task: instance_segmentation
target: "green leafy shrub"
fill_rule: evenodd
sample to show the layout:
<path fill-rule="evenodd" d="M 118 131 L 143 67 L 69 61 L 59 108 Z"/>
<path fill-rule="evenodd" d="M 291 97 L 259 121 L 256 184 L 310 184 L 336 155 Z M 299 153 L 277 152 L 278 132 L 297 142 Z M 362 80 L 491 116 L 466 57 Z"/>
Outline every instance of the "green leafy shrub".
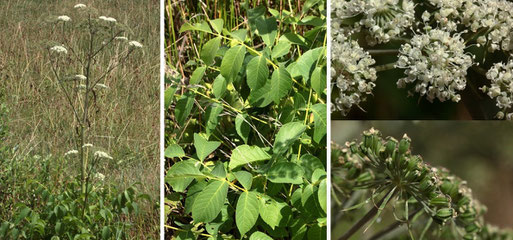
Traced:
<path fill-rule="evenodd" d="M 166 120 L 166 154 L 168 168 L 165 179 L 168 189 L 166 197 L 166 236 L 174 239 L 326 239 L 326 92 L 325 88 L 326 20 L 325 1 L 307 1 L 301 11 L 277 10 L 269 6 L 250 8 L 248 2 L 244 4 L 247 21 L 234 28 L 225 27 L 233 23 L 221 19 L 195 18 L 181 26 L 180 32 L 196 40 L 194 44 L 198 49 L 194 57 L 185 66 L 193 73 L 180 76 L 177 69 L 166 76 L 165 107 L 168 114 Z"/>
<path fill-rule="evenodd" d="M 412 154 L 410 148 L 411 139 L 405 134 L 400 141 L 390 137 L 383 139 L 379 131 L 371 129 L 363 133 L 363 138 L 361 142 L 347 142 L 344 147 L 333 145 L 332 152 L 332 164 L 333 168 L 332 177 L 334 183 L 332 198 L 334 203 L 342 207 L 342 212 L 334 212 L 333 221 L 343 221 L 348 223 L 349 229 L 339 239 L 349 239 L 362 229 L 366 231 L 372 227 L 376 228 L 376 222 L 380 219 L 387 219 L 389 225 L 381 224 L 368 239 L 379 239 L 391 236 L 402 239 L 513 239 L 512 233 L 499 230 L 487 224 L 484 220 L 484 214 L 487 208 L 473 197 L 471 189 L 467 186 L 465 181 L 451 174 L 447 169 L 432 167 L 423 161 L 421 156 Z M 401 225 L 407 226 L 402 231 L 398 230 Z M 393 217 L 384 216 L 386 211 Z M 363 211 L 363 207 L 367 207 L 367 212 Z"/>

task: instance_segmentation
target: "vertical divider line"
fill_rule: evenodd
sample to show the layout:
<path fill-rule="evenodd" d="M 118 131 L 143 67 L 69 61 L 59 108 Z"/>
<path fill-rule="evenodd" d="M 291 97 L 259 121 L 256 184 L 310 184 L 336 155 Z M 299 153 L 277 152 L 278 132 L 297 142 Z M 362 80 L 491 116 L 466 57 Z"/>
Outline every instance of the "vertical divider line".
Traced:
<path fill-rule="evenodd" d="M 327 167 L 327 216 L 327 240 L 331 240 L 331 189 L 332 185 L 331 176 L 331 70 L 330 72 L 331 66 L 331 0 L 327 0 L 326 3 L 327 15 L 326 22 L 327 32 L 326 30 L 327 38 L 327 46 L 326 57 L 327 61 L 326 70 L 326 96 L 327 118 L 327 136 L 326 134 L 327 148 L 326 146 L 327 152 L 326 157 L 327 163 L 326 167 Z"/>
<path fill-rule="evenodd" d="M 166 65 L 165 56 L 165 32 L 164 25 L 165 14 L 164 16 L 165 7 L 164 0 L 160 0 L 160 19 L 159 17 L 160 26 L 160 84 L 159 82 L 160 88 L 160 109 L 160 119 L 160 137 L 159 152 L 160 182 L 159 186 L 160 194 L 160 234 L 160 239 L 163 240 L 165 239 L 164 222 L 165 217 L 164 204 L 164 169 L 165 165 L 164 152 L 164 131 L 165 127 L 164 114 L 164 91 L 165 86 L 164 82 L 165 74 L 165 63 Z"/>

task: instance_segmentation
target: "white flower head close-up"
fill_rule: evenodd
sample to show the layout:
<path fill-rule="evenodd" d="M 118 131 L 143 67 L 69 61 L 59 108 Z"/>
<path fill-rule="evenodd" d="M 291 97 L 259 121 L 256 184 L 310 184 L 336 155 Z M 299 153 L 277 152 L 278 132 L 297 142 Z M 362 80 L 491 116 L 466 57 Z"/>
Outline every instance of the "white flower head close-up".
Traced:
<path fill-rule="evenodd" d="M 71 21 L 71 18 L 70 17 L 66 15 L 61 15 L 63 16 L 58 16 L 57 19 L 58 21 L 67 22 Z"/>
<path fill-rule="evenodd" d="M 93 147 L 93 144 L 89 143 L 87 143 L 82 146 L 84 148 Z"/>
<path fill-rule="evenodd" d="M 50 48 L 51 53 L 52 52 L 54 52 L 60 54 L 67 54 L 68 52 L 66 48 L 63 46 L 57 45 Z"/>
<path fill-rule="evenodd" d="M 124 41 L 128 41 L 128 38 L 123 36 L 119 36 L 114 38 L 116 39 L 114 40 Z"/>
<path fill-rule="evenodd" d="M 511 120 L 512 116 L 513 94 L 513 59 L 506 64 L 502 63 L 496 63 L 490 68 L 486 74 L 486 76 L 491 82 L 490 86 L 484 86 L 480 89 L 487 94 L 490 98 L 495 99 L 497 108 L 501 109 L 496 116 L 498 118 L 502 120 L 506 114 L 507 120 Z"/>

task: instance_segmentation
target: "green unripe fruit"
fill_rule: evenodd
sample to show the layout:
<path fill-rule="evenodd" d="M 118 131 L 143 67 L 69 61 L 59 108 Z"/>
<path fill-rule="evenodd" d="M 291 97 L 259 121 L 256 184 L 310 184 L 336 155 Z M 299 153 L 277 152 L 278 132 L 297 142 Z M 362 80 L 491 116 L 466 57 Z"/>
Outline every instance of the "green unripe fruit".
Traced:
<path fill-rule="evenodd" d="M 444 222 L 453 217 L 454 211 L 454 209 L 450 208 L 443 208 L 438 210 L 435 216 L 435 218 L 443 222 Z"/>
<path fill-rule="evenodd" d="M 399 145 L 398 150 L 400 154 L 402 154 L 406 153 L 409 149 L 411 141 L 411 139 L 405 134 L 399 143 Z"/>
<path fill-rule="evenodd" d="M 470 224 L 466 226 L 465 227 L 465 231 L 468 233 L 475 233 L 479 231 L 480 229 L 480 227 L 478 226 L 476 222 Z"/>
<path fill-rule="evenodd" d="M 449 199 L 442 195 L 438 195 L 438 196 L 431 199 L 430 201 L 430 205 L 438 207 L 445 207 L 449 206 Z"/>

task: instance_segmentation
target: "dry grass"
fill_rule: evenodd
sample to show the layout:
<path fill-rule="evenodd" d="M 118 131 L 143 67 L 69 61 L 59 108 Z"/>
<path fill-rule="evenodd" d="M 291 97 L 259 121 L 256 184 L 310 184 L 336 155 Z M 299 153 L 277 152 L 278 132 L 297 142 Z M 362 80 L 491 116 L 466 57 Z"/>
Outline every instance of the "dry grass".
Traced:
<path fill-rule="evenodd" d="M 142 182 L 140 190 L 150 194 L 156 203 L 159 195 L 159 24 L 159 0 L 104 0 L 100 1 L 28 0 L 1 0 L 0 5 L 0 28 L 3 32 L 0 36 L 0 89 L 6 93 L 6 102 L 9 108 L 10 132 L 5 144 L 18 147 L 23 154 L 60 155 L 73 148 L 73 117 L 63 95 L 53 80 L 51 71 L 43 42 L 55 38 L 46 22 L 51 16 L 65 14 L 73 9 L 73 5 L 80 2 L 97 8 L 102 15 L 111 16 L 132 28 L 134 38 L 144 44 L 144 53 L 133 59 L 110 74 L 104 82 L 111 88 L 106 95 L 101 96 L 93 109 L 95 120 L 91 128 L 91 142 L 106 149 L 116 160 L 103 165 L 107 178 L 125 186 L 137 182 Z M 154 237 L 158 236 L 158 210 L 149 205 L 142 208 L 148 212 L 140 219 L 136 219 L 138 227 L 133 230 L 135 235 L 148 237 L 149 232 Z M 122 158 L 123 164 L 116 164 Z"/>

